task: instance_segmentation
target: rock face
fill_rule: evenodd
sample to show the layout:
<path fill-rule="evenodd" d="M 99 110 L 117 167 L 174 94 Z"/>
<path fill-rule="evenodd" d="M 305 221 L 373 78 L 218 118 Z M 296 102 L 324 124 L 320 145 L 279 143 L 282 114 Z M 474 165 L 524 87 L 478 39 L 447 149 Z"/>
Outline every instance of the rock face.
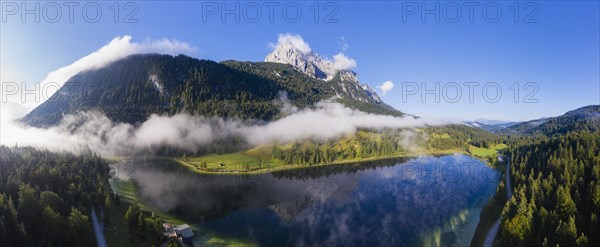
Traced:
<path fill-rule="evenodd" d="M 322 63 L 320 58 L 312 53 L 305 54 L 301 51 L 293 46 L 292 42 L 288 42 L 280 45 L 272 52 L 265 57 L 265 62 L 273 62 L 287 64 L 291 65 L 301 72 L 314 78 L 323 79 L 331 79 L 323 70 L 323 64 L 320 64 L 322 68 L 317 67 L 317 62 Z"/>
<path fill-rule="evenodd" d="M 349 94 L 353 99 L 365 102 L 383 103 L 380 98 L 374 90 L 366 84 L 361 85 L 355 72 L 349 69 L 340 69 L 336 68 L 334 61 L 324 58 L 313 52 L 304 52 L 297 48 L 290 42 L 285 42 L 278 45 L 271 53 L 267 55 L 264 61 L 291 65 L 300 72 L 314 78 L 335 83 L 336 79 L 342 91 L 337 92 L 338 97 L 342 97 Z M 360 90 L 364 90 L 366 95 L 370 96 L 370 99 L 359 97 L 354 98 L 348 91 L 351 88 Z"/>
<path fill-rule="evenodd" d="M 368 84 L 364 84 L 360 86 L 363 88 L 361 89 L 365 90 L 365 91 L 369 97 L 373 98 L 374 100 L 378 102 L 382 102 L 382 101 L 377 94 L 374 89 L 367 85 Z"/>

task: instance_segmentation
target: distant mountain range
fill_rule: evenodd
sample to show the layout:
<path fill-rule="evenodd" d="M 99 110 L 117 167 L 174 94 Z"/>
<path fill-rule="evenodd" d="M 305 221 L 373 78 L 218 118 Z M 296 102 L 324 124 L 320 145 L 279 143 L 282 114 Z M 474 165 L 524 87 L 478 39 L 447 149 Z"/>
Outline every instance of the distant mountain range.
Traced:
<path fill-rule="evenodd" d="M 518 124 L 519 122 L 504 121 L 500 120 L 488 119 L 478 119 L 474 121 L 466 121 L 462 123 L 464 124 L 472 127 L 479 128 L 492 132 L 498 132 L 505 128 Z"/>
<path fill-rule="evenodd" d="M 177 56 L 150 54 L 132 55 L 101 68 L 83 71 L 70 78 L 56 93 L 53 100 L 46 101 L 25 116 L 22 121 L 32 126 L 45 127 L 58 123 L 64 115 L 80 111 L 96 110 L 106 114 L 111 120 L 135 124 L 144 121 L 152 114 L 174 114 L 180 112 L 187 112 L 194 115 L 211 116 L 249 120 L 272 120 L 281 117 L 281 110 L 287 101 L 300 109 L 313 106 L 319 101 L 328 100 L 335 100 L 349 107 L 371 113 L 401 116 L 405 114 L 384 103 L 369 85 L 359 83 L 356 72 L 345 69 L 337 69 L 327 60 L 314 53 L 304 54 L 290 44 L 282 43 L 262 62 L 247 62 L 231 61 L 217 62 L 193 58 L 182 55 Z"/>
<path fill-rule="evenodd" d="M 518 123 L 519 122 L 506 121 L 491 119 L 476 119 L 475 122 L 484 124 L 489 125 L 504 127 L 508 127 Z"/>
<path fill-rule="evenodd" d="M 570 111 L 560 116 L 554 117 L 547 117 L 521 122 L 507 122 L 495 120 L 479 120 L 463 123 L 466 125 L 484 129 L 495 133 L 508 135 L 515 134 L 541 134 L 546 135 L 563 134 L 572 131 L 576 131 L 587 130 L 591 132 L 598 130 L 600 130 L 600 105 L 590 105 Z"/>

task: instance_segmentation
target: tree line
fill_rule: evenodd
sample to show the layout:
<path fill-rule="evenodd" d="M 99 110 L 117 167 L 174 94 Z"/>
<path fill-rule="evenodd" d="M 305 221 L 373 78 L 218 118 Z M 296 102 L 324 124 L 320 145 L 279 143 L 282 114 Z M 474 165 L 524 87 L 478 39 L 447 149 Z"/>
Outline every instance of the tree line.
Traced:
<path fill-rule="evenodd" d="M 361 129 L 351 136 L 347 136 L 334 141 L 325 141 L 311 140 L 295 141 L 287 145 L 272 145 L 271 150 L 272 158 L 280 160 L 287 164 L 306 164 L 310 165 L 331 163 L 337 160 L 358 159 L 408 154 L 414 151 L 440 151 L 452 149 L 460 149 L 468 151 L 470 145 L 488 148 L 492 145 L 505 142 L 502 137 L 482 130 L 460 125 L 449 125 L 442 127 L 429 127 L 418 130 L 387 129 L 378 131 L 369 129 Z M 433 136 L 445 136 L 442 138 L 433 138 Z"/>
<path fill-rule="evenodd" d="M 511 161 L 511 176 L 514 187 L 514 195 L 504 208 L 502 214 L 502 220 L 496 244 L 502 246 L 600 246 L 600 222 L 598 218 L 600 214 L 600 132 L 593 133 L 585 130 L 538 140 L 513 146 L 510 151 Z"/>
<path fill-rule="evenodd" d="M 4 246 L 94 246 L 95 242 L 89 215 L 91 207 L 104 205 L 106 198 L 113 196 L 108 183 L 108 177 L 109 169 L 105 161 L 99 156 L 90 152 L 79 155 L 68 153 L 57 153 L 26 147 L 12 147 L 0 146 L 1 167 L 0 178 L 0 242 Z"/>

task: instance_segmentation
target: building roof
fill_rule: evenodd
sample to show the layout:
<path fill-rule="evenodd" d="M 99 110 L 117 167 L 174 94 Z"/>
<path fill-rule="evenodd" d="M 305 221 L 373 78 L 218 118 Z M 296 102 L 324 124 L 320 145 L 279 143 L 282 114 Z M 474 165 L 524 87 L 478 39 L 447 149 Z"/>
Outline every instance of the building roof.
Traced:
<path fill-rule="evenodd" d="M 179 225 L 174 228 L 179 230 L 183 229 L 190 228 L 190 226 L 186 224 L 181 224 L 183 225 Z"/>
<path fill-rule="evenodd" d="M 179 225 L 174 228 L 174 231 L 184 239 L 190 238 L 194 236 L 194 234 L 191 228 L 186 224 L 181 224 L 183 225 Z"/>

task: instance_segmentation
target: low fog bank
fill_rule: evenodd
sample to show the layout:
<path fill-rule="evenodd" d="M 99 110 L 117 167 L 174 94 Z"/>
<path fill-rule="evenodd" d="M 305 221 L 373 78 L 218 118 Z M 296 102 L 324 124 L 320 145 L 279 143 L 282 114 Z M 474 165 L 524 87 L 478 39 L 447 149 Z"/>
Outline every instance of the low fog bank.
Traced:
<path fill-rule="evenodd" d="M 27 126 L 17 121 L 18 113 L 10 104 L 2 104 L 2 114 L 0 143 L 7 145 L 28 145 L 56 150 L 76 151 L 87 145 L 92 151 L 105 155 L 127 155 L 155 152 L 163 147 L 192 152 L 205 149 L 212 144 L 217 143 L 234 142 L 237 147 L 244 146 L 248 147 L 273 143 L 285 143 L 296 140 L 310 139 L 319 141 L 332 140 L 355 132 L 361 128 L 377 130 L 414 128 L 454 123 L 448 120 L 415 118 L 411 116 L 399 117 L 371 114 L 351 109 L 336 102 L 320 102 L 314 108 L 299 110 L 293 107 L 282 107 L 282 112 L 285 116 L 277 120 L 266 123 L 254 123 L 238 120 L 197 116 L 181 113 L 172 116 L 152 114 L 145 122 L 138 125 L 113 122 L 105 115 L 99 111 L 80 112 L 64 116 L 60 123 L 47 129 Z M 411 146 L 410 141 L 406 141 L 402 146 Z"/>

